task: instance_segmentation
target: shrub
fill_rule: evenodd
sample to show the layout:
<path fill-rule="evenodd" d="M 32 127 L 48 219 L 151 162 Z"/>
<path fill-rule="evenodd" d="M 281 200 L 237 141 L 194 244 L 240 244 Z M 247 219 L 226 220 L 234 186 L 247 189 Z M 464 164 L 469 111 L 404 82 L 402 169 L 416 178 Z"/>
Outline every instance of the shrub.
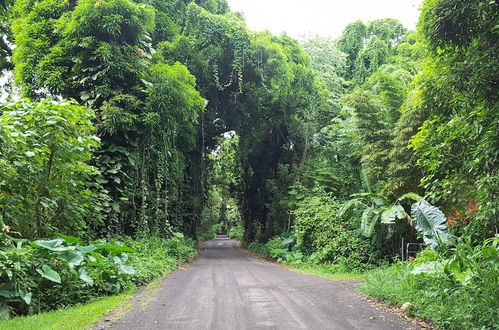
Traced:
<path fill-rule="evenodd" d="M 238 240 L 240 242 L 242 242 L 244 238 L 244 230 L 243 226 L 239 225 L 233 227 L 231 227 L 228 233 L 228 235 L 230 238 Z"/>
<path fill-rule="evenodd" d="M 95 116 L 91 110 L 66 101 L 61 102 L 45 99 L 38 103 L 26 99 L 9 106 L 0 107 L 0 166 L 4 169 L 0 169 L 0 207 L 2 211 L 0 217 L 6 224 L 23 233 L 25 237 L 52 235 L 57 231 L 82 233 L 87 219 L 100 219 L 92 216 L 93 210 L 90 206 L 93 192 L 87 182 L 96 170 L 86 163 L 90 160 L 93 150 L 99 146 L 99 139 L 94 135 L 95 131 L 92 121 Z"/>
<path fill-rule="evenodd" d="M 340 225 L 336 218 L 339 207 L 339 203 L 333 198 L 325 194 L 321 195 L 307 197 L 300 201 L 297 208 L 293 213 L 295 217 L 295 222 L 294 227 L 298 248 L 304 253 L 309 254 L 315 251 L 323 245 L 323 242 L 330 240 L 334 231 L 340 230 Z"/>
<path fill-rule="evenodd" d="M 191 239 L 187 239 L 180 233 L 176 233 L 172 238 L 166 239 L 155 237 L 139 239 L 140 240 L 127 239 L 124 243 L 136 251 L 136 253 L 130 254 L 128 262 L 137 272 L 133 279 L 136 284 L 143 284 L 174 269 L 193 258 L 196 253 L 195 242 Z"/>
<path fill-rule="evenodd" d="M 14 240 L 3 234 L 2 241 L 10 241 L 0 251 L 0 306 L 1 314 L 5 317 L 12 313 L 17 314 L 27 314 L 54 309 L 69 305 L 87 301 L 91 298 L 106 294 L 118 294 L 133 284 L 131 275 L 135 274 L 135 270 L 127 265 L 127 252 L 135 252 L 131 249 L 118 243 L 108 244 L 102 241 L 98 241 L 91 244 L 84 244 L 79 238 L 61 235 L 56 239 L 29 241 L 21 239 Z"/>
<path fill-rule="evenodd" d="M 217 233 L 219 233 L 221 229 L 221 224 L 215 224 L 211 226 L 206 231 L 202 232 L 199 236 L 199 240 L 201 241 L 205 241 L 213 239 L 216 237 Z"/>
<path fill-rule="evenodd" d="M 313 263 L 344 264 L 344 271 L 351 272 L 363 271 L 369 269 L 381 262 L 380 257 L 380 253 L 371 240 L 361 236 L 357 224 L 342 220 L 338 216 L 340 205 L 335 199 L 325 194 L 303 198 L 298 204 L 298 208 L 294 211 L 295 219 L 295 225 L 296 249 L 306 255 L 309 262 Z"/>
<path fill-rule="evenodd" d="M 255 253 L 263 256 L 269 258 L 271 257 L 270 252 L 270 250 L 267 245 L 257 242 L 253 242 L 248 245 L 248 250 Z"/>
<path fill-rule="evenodd" d="M 184 238 L 182 234 L 175 234 L 171 239 L 151 238 L 133 240 L 125 237 L 126 245 L 115 239 L 107 241 L 99 240 L 86 244 L 77 237 L 60 235 L 56 239 L 30 241 L 11 238 L 2 233 L 0 255 L 0 319 L 8 318 L 13 315 L 31 314 L 60 308 L 79 303 L 85 303 L 98 296 L 120 293 L 136 284 L 142 284 L 175 268 L 195 255 L 196 251 L 194 241 Z"/>

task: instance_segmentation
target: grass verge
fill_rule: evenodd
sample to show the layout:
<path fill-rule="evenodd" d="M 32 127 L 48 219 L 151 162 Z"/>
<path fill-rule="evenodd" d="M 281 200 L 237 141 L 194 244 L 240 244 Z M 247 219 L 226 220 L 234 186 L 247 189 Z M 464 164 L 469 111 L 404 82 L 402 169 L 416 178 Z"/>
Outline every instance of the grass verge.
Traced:
<path fill-rule="evenodd" d="M 405 311 L 407 315 L 416 316 L 429 321 L 438 328 L 454 330 L 463 329 L 499 329 L 499 311 L 497 307 L 497 299 L 499 291 L 496 280 L 475 279 L 476 282 L 462 283 L 455 279 L 453 275 L 442 272 L 428 273 L 412 273 L 413 266 L 409 264 L 398 263 L 389 267 L 379 268 L 367 273 L 366 280 L 360 287 L 361 292 L 398 307 L 409 302 L 411 307 Z M 487 272 L 494 273 L 496 277 L 497 271 L 491 269 Z"/>
<path fill-rule="evenodd" d="M 340 280 L 344 279 L 353 280 L 364 280 L 364 274 L 343 272 L 340 273 L 332 272 L 327 265 L 303 264 L 299 265 L 293 265 L 283 264 L 287 267 L 295 272 L 303 274 L 307 274 L 332 280 Z"/>
<path fill-rule="evenodd" d="M 10 320 L 0 321 L 0 329 L 11 330 L 51 330 L 55 329 L 62 330 L 88 329 L 100 319 L 105 313 L 126 303 L 128 299 L 132 296 L 136 289 L 133 289 L 125 293 L 115 296 L 108 296 L 100 298 L 88 304 L 76 306 L 55 311 L 41 313 L 36 315 L 21 317 L 17 317 Z"/>
<path fill-rule="evenodd" d="M 301 263 L 295 263 L 293 264 L 285 262 L 280 262 L 270 258 L 266 256 L 247 249 L 243 249 L 246 253 L 255 257 L 266 261 L 272 263 L 282 266 L 289 270 L 297 273 L 311 275 L 332 280 L 363 280 L 365 276 L 361 273 L 346 272 L 338 271 L 338 265 L 319 264 Z"/>

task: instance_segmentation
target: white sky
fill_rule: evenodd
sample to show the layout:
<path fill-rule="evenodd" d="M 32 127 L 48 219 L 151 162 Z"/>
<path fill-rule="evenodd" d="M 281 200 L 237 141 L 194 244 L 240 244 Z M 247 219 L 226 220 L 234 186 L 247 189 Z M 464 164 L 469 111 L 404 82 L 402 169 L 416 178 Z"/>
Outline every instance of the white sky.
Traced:
<path fill-rule="evenodd" d="M 257 31 L 268 30 L 275 34 L 279 34 L 284 31 L 289 35 L 296 38 L 308 33 L 329 36 L 335 38 L 339 36 L 346 25 L 351 22 L 361 19 L 365 22 L 381 18 L 395 18 L 402 22 L 406 28 L 414 30 L 419 14 L 418 8 L 423 0 L 227 0 L 233 11 L 243 12 L 249 28 Z"/>

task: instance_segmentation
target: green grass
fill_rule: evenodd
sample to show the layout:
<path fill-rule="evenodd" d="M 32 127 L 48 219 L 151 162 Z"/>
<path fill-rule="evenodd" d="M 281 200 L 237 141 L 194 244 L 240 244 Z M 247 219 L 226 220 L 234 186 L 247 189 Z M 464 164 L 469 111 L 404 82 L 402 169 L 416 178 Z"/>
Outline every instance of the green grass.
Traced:
<path fill-rule="evenodd" d="M 35 315 L 23 317 L 19 317 L 4 321 L 0 321 L 0 329 L 11 330 L 51 330 L 55 329 L 62 330 L 66 330 L 87 329 L 97 322 L 107 312 L 126 303 L 131 296 L 135 289 L 121 295 L 102 297 L 88 304 L 76 306 L 55 311 L 42 313 Z"/>
<path fill-rule="evenodd" d="M 295 265 L 285 265 L 292 270 L 298 273 L 312 275 L 328 279 L 335 280 L 347 279 L 350 280 L 360 280 L 364 279 L 363 274 L 356 273 L 340 272 L 335 272 L 326 265 L 302 264 L 297 266 Z"/>
<path fill-rule="evenodd" d="M 409 265 L 400 263 L 387 267 L 378 268 L 365 274 L 366 280 L 360 287 L 361 292 L 378 298 L 391 304 L 399 306 L 406 302 L 413 304 L 410 314 L 431 321 L 434 326 L 443 329 L 499 329 L 499 313 L 497 307 L 497 299 L 499 291 L 496 281 L 477 278 L 473 283 L 465 285 L 443 273 L 434 275 L 426 274 L 411 275 Z M 490 273 L 497 274 L 497 270 L 490 269 Z"/>
<path fill-rule="evenodd" d="M 364 275 L 362 273 L 358 273 L 345 271 L 345 267 L 337 264 L 315 264 L 304 262 L 306 263 L 291 263 L 283 261 L 280 262 L 270 258 L 267 254 L 263 253 L 257 249 L 250 249 L 249 252 L 256 255 L 264 258 L 272 262 L 281 264 L 291 271 L 298 273 L 312 275 L 332 280 L 341 280 L 345 279 L 350 280 L 360 280 L 364 279 Z M 256 243 L 260 246 L 266 247 L 265 245 Z"/>

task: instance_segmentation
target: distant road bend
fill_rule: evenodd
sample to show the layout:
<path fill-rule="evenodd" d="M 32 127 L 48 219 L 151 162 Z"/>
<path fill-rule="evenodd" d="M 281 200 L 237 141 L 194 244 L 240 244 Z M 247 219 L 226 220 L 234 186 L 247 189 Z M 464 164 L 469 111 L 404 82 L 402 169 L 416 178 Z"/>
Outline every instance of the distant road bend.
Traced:
<path fill-rule="evenodd" d="M 363 298 L 354 288 L 359 282 L 346 280 L 332 281 L 313 276 L 294 273 L 283 268 L 247 255 L 237 247 L 236 241 L 229 239 L 225 236 L 217 236 L 217 238 L 206 243 L 202 254 L 193 264 L 166 277 L 162 281 L 158 290 L 151 294 L 150 302 L 146 304 L 138 304 L 120 320 L 106 326 L 115 329 L 225 329 L 229 330 L 250 329 L 417 329 L 421 327 Z"/>

